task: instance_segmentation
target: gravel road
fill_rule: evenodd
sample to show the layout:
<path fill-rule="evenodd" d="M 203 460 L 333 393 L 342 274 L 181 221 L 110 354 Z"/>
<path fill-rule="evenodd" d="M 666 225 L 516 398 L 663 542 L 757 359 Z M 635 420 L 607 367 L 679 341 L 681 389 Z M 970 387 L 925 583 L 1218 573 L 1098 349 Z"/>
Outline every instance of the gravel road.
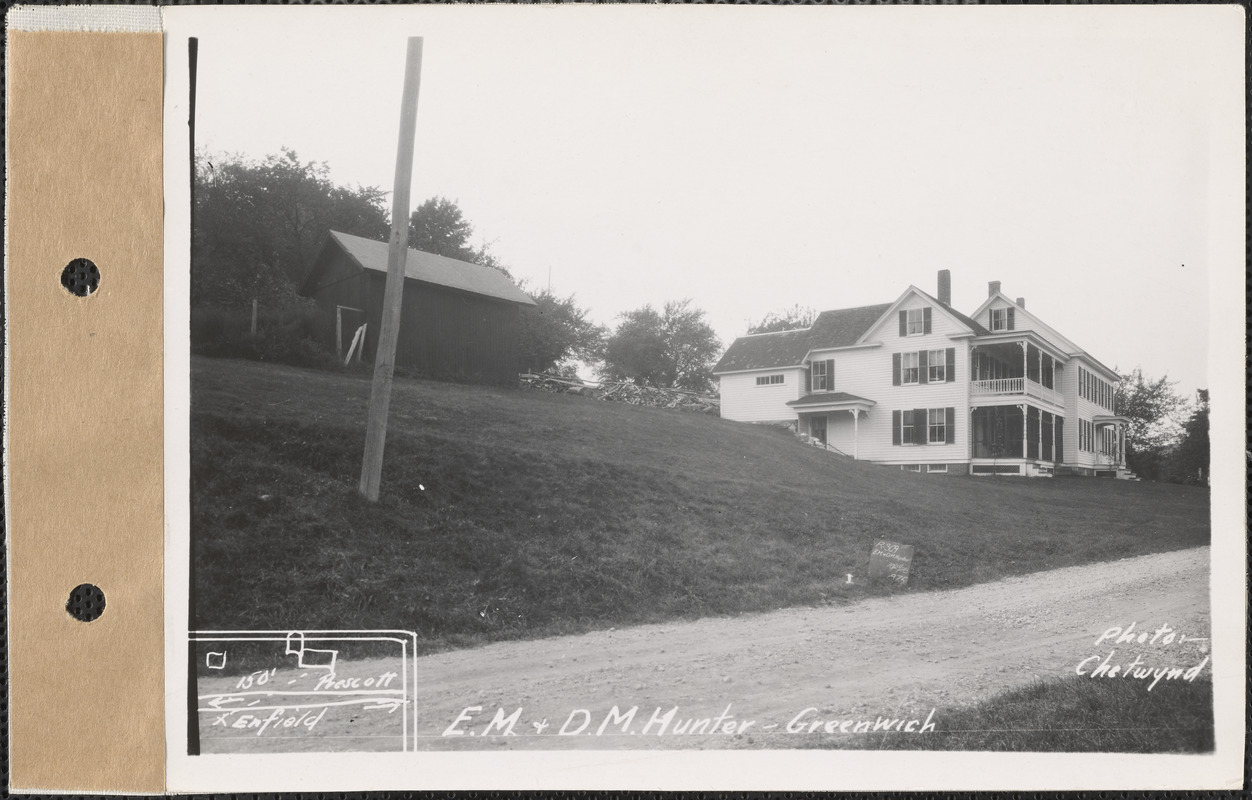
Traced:
<path fill-rule="evenodd" d="M 813 723 L 874 720 L 880 717 L 925 721 L 933 708 L 939 725 L 943 709 L 973 703 L 1038 679 L 1074 675 L 1081 662 L 1094 669 L 1112 652 L 1107 664 L 1128 664 L 1140 657 L 1140 667 L 1189 667 L 1201 662 L 1209 652 L 1209 548 L 1205 547 L 1021 576 L 953 591 L 907 594 L 823 608 L 795 608 L 765 614 L 652 625 L 544 640 L 499 644 L 417 658 L 418 749 L 557 749 L 794 747 L 806 736 L 826 736 L 821 729 L 807 733 Z M 1108 629 L 1132 625 L 1135 642 L 1097 641 Z M 499 735 L 517 709 L 510 735 Z M 206 731 L 206 751 L 212 750 L 212 731 Z M 499 724 L 484 737 L 499 709 Z"/>

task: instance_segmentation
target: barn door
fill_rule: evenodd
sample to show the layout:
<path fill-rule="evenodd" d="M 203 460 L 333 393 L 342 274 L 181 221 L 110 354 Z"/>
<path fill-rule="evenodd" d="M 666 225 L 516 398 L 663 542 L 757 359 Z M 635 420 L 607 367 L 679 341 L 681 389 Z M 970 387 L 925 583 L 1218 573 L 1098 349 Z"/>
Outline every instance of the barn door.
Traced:
<path fill-rule="evenodd" d="M 365 315 L 364 310 L 346 306 L 336 305 L 336 342 L 338 357 L 342 362 L 357 330 L 365 321 Z"/>

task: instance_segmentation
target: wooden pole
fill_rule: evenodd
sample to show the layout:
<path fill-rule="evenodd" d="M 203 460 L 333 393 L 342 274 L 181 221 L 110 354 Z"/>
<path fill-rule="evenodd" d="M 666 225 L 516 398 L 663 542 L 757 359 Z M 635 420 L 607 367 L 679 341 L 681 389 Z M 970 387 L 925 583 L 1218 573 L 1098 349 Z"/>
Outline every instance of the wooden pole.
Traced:
<path fill-rule="evenodd" d="M 389 259 L 368 416 L 366 437 L 359 492 L 370 501 L 378 501 L 389 407 L 405 277 L 410 207 L 410 190 L 423 41 L 422 37 L 409 37 L 408 42 L 402 98 L 400 128 L 395 173 Z"/>

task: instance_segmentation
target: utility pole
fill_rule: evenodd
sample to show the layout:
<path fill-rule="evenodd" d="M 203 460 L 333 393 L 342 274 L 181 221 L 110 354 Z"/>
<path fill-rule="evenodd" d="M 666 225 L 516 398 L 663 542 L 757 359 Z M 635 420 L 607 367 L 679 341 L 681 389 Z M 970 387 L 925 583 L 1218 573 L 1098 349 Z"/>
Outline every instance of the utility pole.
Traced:
<path fill-rule="evenodd" d="M 423 41 L 422 37 L 409 37 L 408 42 L 402 98 L 400 129 L 395 173 L 389 258 L 367 424 L 366 440 L 359 489 L 360 493 L 370 501 L 378 501 L 389 407 L 405 277 L 410 207 L 410 188 L 412 173 L 416 117 L 419 90 Z"/>

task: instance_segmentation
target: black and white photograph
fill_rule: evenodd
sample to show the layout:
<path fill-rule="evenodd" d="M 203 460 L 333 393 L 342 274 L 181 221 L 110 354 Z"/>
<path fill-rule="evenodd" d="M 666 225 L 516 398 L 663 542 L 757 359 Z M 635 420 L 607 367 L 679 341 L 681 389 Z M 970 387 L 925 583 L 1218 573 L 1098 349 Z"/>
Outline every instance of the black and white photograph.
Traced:
<path fill-rule="evenodd" d="M 1242 741 L 1243 607 L 1242 431 L 1241 332 L 1243 245 L 1242 11 L 1236 7 L 444 7 L 393 9 L 167 8 L 167 236 L 167 355 L 167 492 L 170 522 L 169 775 L 200 790 L 292 788 L 316 774 L 346 788 L 541 786 L 709 788 L 1096 788 L 1211 774 Z M 1067 773 L 1073 754 L 1108 757 L 1109 775 Z M 953 753 L 947 771 L 916 751 Z"/>

